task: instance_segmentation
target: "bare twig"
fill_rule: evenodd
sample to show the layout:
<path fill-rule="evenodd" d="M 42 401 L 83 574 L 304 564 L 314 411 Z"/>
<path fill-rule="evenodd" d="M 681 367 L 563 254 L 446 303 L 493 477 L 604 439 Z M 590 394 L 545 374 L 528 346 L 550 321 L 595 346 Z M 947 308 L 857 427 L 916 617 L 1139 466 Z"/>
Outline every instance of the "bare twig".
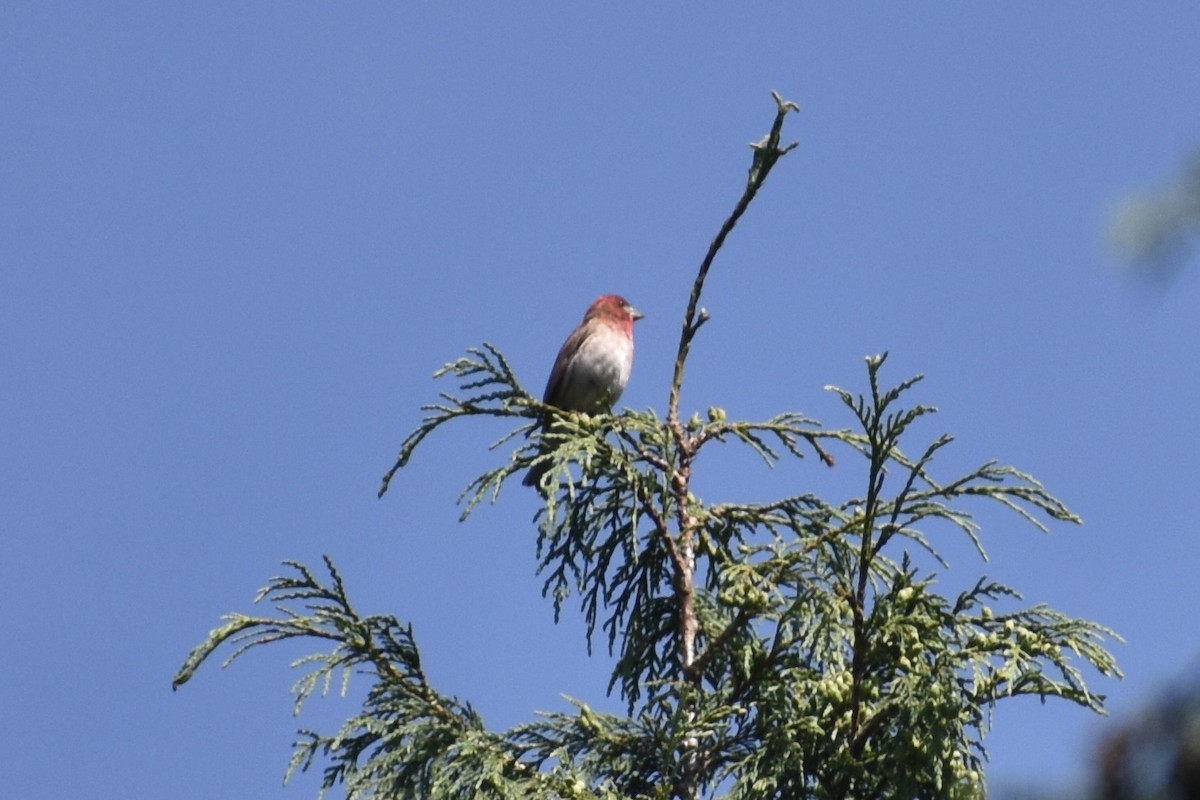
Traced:
<path fill-rule="evenodd" d="M 788 112 L 799 110 L 799 106 L 773 92 L 778 110 L 771 131 L 760 141 L 752 144 L 754 156 L 743 194 L 711 243 L 696 276 L 686 310 L 671 385 L 666 424 L 676 442 L 675 462 L 667 473 L 669 489 L 676 505 L 677 540 L 672 551 L 676 568 L 673 580 L 678 610 L 679 657 L 682 673 L 690 684 L 699 685 L 702 671 L 697 669 L 696 639 L 699 629 L 695 606 L 695 537 L 700 522 L 693 513 L 690 489 L 692 463 L 701 443 L 700 439 L 687 433 L 680 419 L 679 405 L 685 367 L 692 342 L 701 326 L 709 319 L 709 312 L 698 305 L 708 273 L 717 254 L 763 184 L 778 159 L 795 147 L 796 143 L 780 147 L 782 124 Z M 675 783 L 674 794 L 684 800 L 693 800 L 700 795 L 702 757 L 693 749 L 684 760 L 685 768 Z"/>

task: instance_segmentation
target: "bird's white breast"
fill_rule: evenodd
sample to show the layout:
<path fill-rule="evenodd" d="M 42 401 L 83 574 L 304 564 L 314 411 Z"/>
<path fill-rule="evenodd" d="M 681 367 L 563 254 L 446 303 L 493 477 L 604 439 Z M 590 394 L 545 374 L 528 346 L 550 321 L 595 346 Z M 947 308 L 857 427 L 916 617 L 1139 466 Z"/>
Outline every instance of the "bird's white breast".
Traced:
<path fill-rule="evenodd" d="M 632 364 L 633 343 L 624 333 L 609 326 L 601 326 L 583 342 L 564 376 L 562 407 L 589 413 L 609 410 L 619 398 L 629 380 Z"/>

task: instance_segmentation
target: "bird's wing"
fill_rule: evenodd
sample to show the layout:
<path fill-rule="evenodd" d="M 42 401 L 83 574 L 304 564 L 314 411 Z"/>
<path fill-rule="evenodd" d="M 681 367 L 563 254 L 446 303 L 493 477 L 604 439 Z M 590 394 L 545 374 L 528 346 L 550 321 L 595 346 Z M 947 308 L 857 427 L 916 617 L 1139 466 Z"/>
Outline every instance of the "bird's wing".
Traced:
<path fill-rule="evenodd" d="M 567 394 L 570 368 L 576 355 L 588 337 L 589 331 L 587 327 L 582 325 L 573 331 L 563 344 L 557 356 L 546 386 L 543 398 L 544 403 L 560 407 Z"/>

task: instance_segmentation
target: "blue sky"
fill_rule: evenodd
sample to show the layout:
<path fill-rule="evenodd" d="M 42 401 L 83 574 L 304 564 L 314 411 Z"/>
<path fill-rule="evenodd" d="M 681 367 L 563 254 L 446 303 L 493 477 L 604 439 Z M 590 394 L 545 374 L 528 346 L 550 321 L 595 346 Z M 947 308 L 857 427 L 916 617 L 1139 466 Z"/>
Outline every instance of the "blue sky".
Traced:
<path fill-rule="evenodd" d="M 804 106 L 787 131 L 802 144 L 781 163 L 715 266 L 704 303 L 712 312 L 689 365 L 684 411 L 719 405 L 747 419 L 797 409 L 837 427 L 851 422 L 825 384 L 864 389 L 863 355 L 889 350 L 888 379 L 927 374 L 913 398 L 942 409 L 919 433 L 959 437 L 939 465 L 946 476 L 993 457 L 1034 473 L 1087 522 L 1043 535 L 1009 516 L 985 514 L 987 565 L 950 539 L 948 589 L 987 574 L 1069 613 L 1113 626 L 1129 639 L 1118 651 L 1126 681 L 1100 681 L 1118 722 L 1195 663 L 1200 637 L 1187 612 L 1200 604 L 1196 535 L 1197 275 L 1187 271 L 1163 291 L 1120 272 L 1104 239 L 1109 211 L 1126 192 L 1165 180 L 1199 142 L 1200 6 L 1183 2 L 1124 7 L 1079 3 L 558 7 L 550 5 L 11 3 L 0 9 L 0 503 L 1 704 L 8 722 L 0 759 L 11 797 L 292 797 L 313 796 L 315 775 L 280 788 L 296 727 L 329 728 L 353 710 L 349 700 L 315 701 L 298 721 L 291 716 L 289 652 L 255 654 L 224 674 L 211 666 L 175 695 L 169 681 L 189 649 L 228 611 L 242 610 L 283 559 L 335 557 L 360 608 L 412 620 L 435 685 L 475 703 L 493 727 L 513 726 L 538 709 L 564 709 L 563 693 L 599 702 L 609 663 L 585 657 L 581 622 L 571 613 L 556 627 L 533 572 L 532 492 L 512 491 L 462 525 L 453 500 L 465 482 L 503 456 L 485 450 L 501 431 L 480 422 L 434 436 L 380 502 L 378 480 L 437 390 L 432 371 L 485 339 L 504 349 L 527 386 L 539 392 L 558 344 L 598 293 L 621 292 L 643 310 L 634 375 L 622 403 L 664 409 L 678 327 L 696 266 L 743 185 L 751 142 L 770 126 L 773 88 Z M 989 740 L 993 786 L 1067 786 L 1081 774 L 1094 741 L 1114 724 L 1064 704 L 1000 703 Z M 764 479 L 752 457 L 732 450 L 702 465 L 705 499 L 750 499 L 766 487 L 841 492 L 855 485 L 850 458 L 829 475 L 812 459 Z"/>

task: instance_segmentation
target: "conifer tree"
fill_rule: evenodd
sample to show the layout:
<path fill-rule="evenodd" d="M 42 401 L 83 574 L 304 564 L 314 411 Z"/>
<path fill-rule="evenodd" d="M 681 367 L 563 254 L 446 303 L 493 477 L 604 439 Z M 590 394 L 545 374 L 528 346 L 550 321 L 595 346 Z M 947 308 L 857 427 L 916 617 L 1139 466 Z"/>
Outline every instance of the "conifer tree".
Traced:
<path fill-rule="evenodd" d="M 551 487 L 534 521 L 538 565 L 557 614 L 576 597 L 588 629 L 616 658 L 608 690 L 623 700 L 625 713 L 603 713 L 578 699 L 573 713 L 547 713 L 507 731 L 489 730 L 468 701 L 442 694 L 424 670 L 411 625 L 392 616 L 361 613 L 352 603 L 342 577 L 329 557 L 318 571 L 293 561 L 257 595 L 280 611 L 274 616 L 230 615 L 188 657 L 173 681 L 178 688 L 218 649 L 230 649 L 226 665 L 251 649 L 295 638 L 322 647 L 297 664 L 305 673 L 295 687 L 297 707 L 335 681 L 367 680 L 363 707 L 334 732 L 303 731 L 287 775 L 320 766 L 325 790 L 340 785 L 348 798 L 829 798 L 951 798 L 983 795 L 984 737 L 995 702 L 1020 695 L 1053 696 L 1102 713 L 1103 697 L 1088 689 L 1083 671 L 1120 676 L 1106 643 L 1114 632 L 1039 604 L 1023 608 L 1014 588 L 982 578 L 954 597 L 944 596 L 914 553 L 936 554 L 927 533 L 930 525 L 953 525 L 983 553 L 978 525 L 963 503 L 992 500 L 1035 527 L 1080 520 L 1028 473 L 990 461 L 959 477 L 936 477 L 932 462 L 952 437 L 911 444 L 911 426 L 935 410 L 907 399 L 919 376 L 887 385 L 884 355 L 867 358 L 864 391 L 829 387 L 845 407 L 848 428 L 828 428 L 795 411 L 760 421 L 733 420 L 720 407 L 687 416 L 679 405 L 688 357 L 709 314 L 699 304 L 706 278 L 722 245 L 782 157 L 796 145 L 782 145 L 783 123 L 798 106 L 775 95 L 777 110 L 770 132 L 755 145 L 745 190 L 706 252 L 688 298 L 666 409 L 591 415 L 562 412 L 541 403 L 523 387 L 499 348 L 486 343 L 440 369 L 436 377 L 455 382 L 402 444 L 396 463 L 384 477 L 381 496 L 432 431 L 466 417 L 496 416 L 513 426 L 495 448 L 510 448 L 509 458 L 470 482 L 462 496 L 464 519 L 535 465 L 549 469 Z M 702 499 L 692 490 L 700 453 L 721 443 L 743 444 L 772 466 L 812 457 L 856 477 L 862 491 L 835 501 L 804 492 L 760 503 Z M 526 436 L 548 415 L 551 422 L 541 435 Z"/>

